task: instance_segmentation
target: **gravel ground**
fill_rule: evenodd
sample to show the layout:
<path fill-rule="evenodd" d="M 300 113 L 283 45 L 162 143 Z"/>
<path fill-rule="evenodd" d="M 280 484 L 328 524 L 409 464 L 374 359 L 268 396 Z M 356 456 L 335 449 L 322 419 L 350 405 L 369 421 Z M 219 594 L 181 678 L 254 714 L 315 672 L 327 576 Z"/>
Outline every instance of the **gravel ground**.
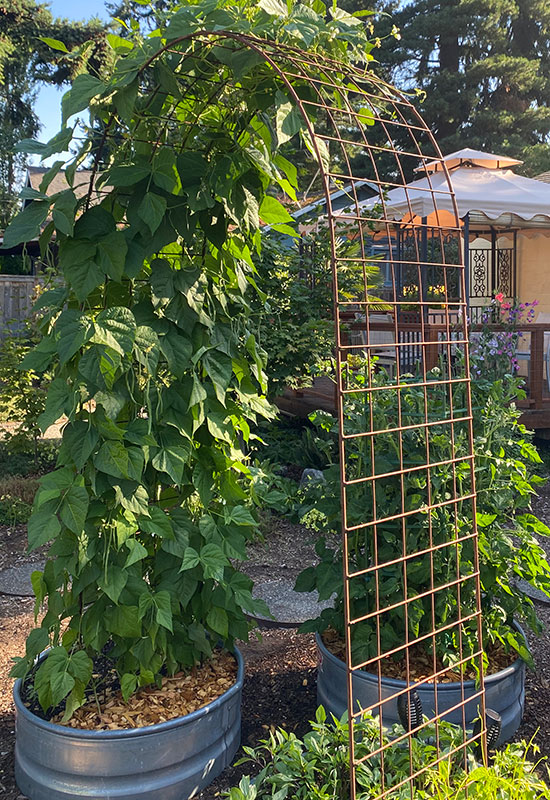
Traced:
<path fill-rule="evenodd" d="M 288 629 L 273 629 L 264 632 L 261 641 L 255 639 L 241 647 L 246 663 L 246 675 L 243 693 L 243 744 L 254 745 L 274 727 L 282 726 L 301 735 L 308 729 L 308 720 L 312 718 L 316 707 L 315 677 L 316 655 L 313 636 L 300 634 Z M 23 651 L 25 638 L 33 624 L 33 600 L 0 596 L 0 799 L 5 800 L 24 800 L 14 783 L 13 770 L 14 719 L 11 695 L 12 682 L 8 675 L 12 658 Z M 266 542 L 254 544 L 247 571 L 256 581 L 281 577 L 293 579 L 302 568 L 314 560 L 313 541 L 311 534 L 299 526 L 267 517 L 264 526 Z M 550 756 L 550 606 L 537 603 L 537 609 L 546 626 L 545 633 L 538 639 L 531 637 L 537 668 L 527 674 L 525 718 L 518 736 L 529 739 L 535 734 L 542 755 Z M 14 529 L 0 528 L 0 569 L 24 562 L 25 528 L 19 527 Z M 201 800 L 211 800 L 237 782 L 246 770 L 246 766 L 230 768 L 200 795 Z M 545 486 L 536 502 L 536 511 L 543 520 L 550 524 L 550 486 Z M 550 542 L 543 541 L 543 545 L 550 556 Z"/>

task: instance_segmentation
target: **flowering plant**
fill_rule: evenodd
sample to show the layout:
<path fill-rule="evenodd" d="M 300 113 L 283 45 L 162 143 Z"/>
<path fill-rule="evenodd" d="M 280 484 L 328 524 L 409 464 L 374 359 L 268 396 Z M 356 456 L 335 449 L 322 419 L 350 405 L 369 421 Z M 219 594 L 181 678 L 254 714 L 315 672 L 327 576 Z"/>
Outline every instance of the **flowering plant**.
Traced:
<path fill-rule="evenodd" d="M 516 300 L 509 302 L 502 293 L 497 293 L 489 306 L 483 309 L 481 320 L 482 329 L 471 334 L 470 339 L 470 354 L 472 378 L 479 378 L 482 374 L 496 380 L 508 375 L 514 376 L 518 374 L 519 368 L 518 353 L 520 340 L 525 336 L 520 326 L 533 322 L 538 300 L 520 303 Z M 495 325 L 500 326 L 498 330 L 493 329 Z"/>
<path fill-rule="evenodd" d="M 401 310 L 414 310 L 419 311 L 418 301 L 421 299 L 418 284 L 407 284 L 402 287 L 402 296 L 405 303 L 401 305 Z M 441 284 L 436 284 L 427 286 L 425 300 L 435 303 L 435 307 L 439 307 L 445 300 L 446 293 L 445 286 Z"/>

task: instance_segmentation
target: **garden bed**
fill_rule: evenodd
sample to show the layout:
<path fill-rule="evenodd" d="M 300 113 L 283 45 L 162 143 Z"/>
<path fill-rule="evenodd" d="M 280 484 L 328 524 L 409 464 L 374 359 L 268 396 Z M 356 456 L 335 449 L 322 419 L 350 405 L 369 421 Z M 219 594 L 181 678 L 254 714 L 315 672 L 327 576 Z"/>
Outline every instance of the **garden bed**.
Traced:
<path fill-rule="evenodd" d="M 308 730 L 308 721 L 313 717 L 316 705 L 316 650 L 313 635 L 297 633 L 288 629 L 263 630 L 261 642 L 253 638 L 249 644 L 240 645 L 246 664 L 246 674 L 243 692 L 243 745 L 253 746 L 274 727 L 281 726 L 301 736 Z M 12 658 L 23 651 L 25 638 L 33 625 L 33 600 L 29 598 L 14 598 L 0 595 L 0 764 L 0 782 L 3 800 L 22 800 L 13 778 L 14 718 L 11 692 L 13 681 L 7 676 Z M 305 565 L 304 558 L 313 559 L 312 535 L 304 528 L 271 516 L 263 526 L 265 543 L 258 542 L 253 548 L 252 559 L 247 569 L 251 576 L 261 580 L 293 576 Z M 529 738 L 535 734 L 543 755 L 550 756 L 550 634 L 548 627 L 539 639 L 531 637 L 536 666 L 535 672 L 527 671 L 526 700 L 526 714 L 517 738 Z M 20 526 L 12 530 L 6 527 L 0 527 L 0 567 L 5 568 L 25 561 L 25 528 Z M 211 800 L 238 781 L 248 767 L 244 765 L 226 771 L 200 795 L 201 800 Z M 547 523 L 550 519 L 550 485 L 542 488 L 536 510 Z M 546 625 L 550 626 L 550 606 L 537 603 L 537 610 Z M 550 542 L 542 541 L 543 546 L 550 550 Z"/>
<path fill-rule="evenodd" d="M 261 641 L 252 636 L 249 644 L 238 644 L 247 663 L 243 693 L 243 716 L 242 745 L 254 745 L 273 728 L 282 726 L 301 736 L 308 730 L 308 721 L 313 717 L 316 706 L 316 692 L 315 673 L 317 657 L 313 634 L 302 635 L 287 629 L 262 630 Z M 14 721 L 12 695 L 13 680 L 8 677 L 12 657 L 23 653 L 25 639 L 33 625 L 33 600 L 29 598 L 15 598 L 0 595 L 0 639 L 3 645 L 0 652 L 0 782 L 2 800 L 21 800 L 22 796 L 16 786 L 13 775 Z M 303 527 L 269 516 L 263 526 L 265 543 L 259 542 L 252 546 L 252 557 L 247 570 L 256 580 L 283 577 L 293 579 L 303 567 L 305 558 L 311 563 L 314 557 L 312 533 Z M 25 562 L 26 533 L 24 525 L 12 530 L 0 526 L 0 569 Z M 208 800 L 237 782 L 247 769 L 244 765 L 227 771 L 199 796 Z"/>
<path fill-rule="evenodd" d="M 105 691 L 101 691 L 76 710 L 69 722 L 63 723 L 63 711 L 53 715 L 49 721 L 76 729 L 102 731 L 132 729 L 161 723 L 190 714 L 216 700 L 234 684 L 237 678 L 237 662 L 230 653 L 217 651 L 212 658 L 203 665 L 193 668 L 189 674 L 180 672 L 172 676 L 164 677 L 160 688 L 153 684 L 138 691 L 127 704 L 123 699 L 116 673 L 111 668 L 103 678 L 103 683 L 110 682 Z M 43 716 L 38 702 L 31 702 L 28 697 L 23 699 L 26 706 L 37 716 Z"/>
<path fill-rule="evenodd" d="M 409 680 L 418 682 L 433 681 L 432 675 L 436 670 L 439 674 L 438 683 L 450 683 L 460 681 L 461 677 L 458 670 L 448 669 L 444 672 L 445 667 L 439 658 L 434 669 L 433 658 L 428 649 L 429 642 L 427 647 L 426 643 L 411 646 L 409 650 Z M 489 651 L 489 665 L 486 674 L 493 674 L 502 670 L 509 666 L 516 660 L 517 656 L 513 653 L 506 652 L 500 644 Z M 389 658 L 381 659 L 381 673 L 383 677 L 400 680 L 407 680 L 407 660 L 404 656 L 396 660 Z M 322 635 L 323 642 L 328 651 L 341 660 L 345 662 L 345 641 L 337 632 L 329 628 Z M 464 680 L 476 680 L 476 674 L 474 666 L 466 665 Z M 371 672 L 377 672 L 374 664 Z"/>

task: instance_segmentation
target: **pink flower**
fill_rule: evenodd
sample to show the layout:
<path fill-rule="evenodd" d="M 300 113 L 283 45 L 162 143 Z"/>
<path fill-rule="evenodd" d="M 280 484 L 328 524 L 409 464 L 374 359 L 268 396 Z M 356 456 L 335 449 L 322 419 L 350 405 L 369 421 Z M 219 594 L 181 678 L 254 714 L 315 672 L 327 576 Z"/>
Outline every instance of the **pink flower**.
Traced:
<path fill-rule="evenodd" d="M 501 306 L 502 310 L 508 310 L 511 308 L 511 304 L 507 302 L 505 303 L 503 302 Z"/>
<path fill-rule="evenodd" d="M 504 300 L 504 296 L 502 292 L 495 295 L 495 299 L 500 303 L 502 303 Z"/>

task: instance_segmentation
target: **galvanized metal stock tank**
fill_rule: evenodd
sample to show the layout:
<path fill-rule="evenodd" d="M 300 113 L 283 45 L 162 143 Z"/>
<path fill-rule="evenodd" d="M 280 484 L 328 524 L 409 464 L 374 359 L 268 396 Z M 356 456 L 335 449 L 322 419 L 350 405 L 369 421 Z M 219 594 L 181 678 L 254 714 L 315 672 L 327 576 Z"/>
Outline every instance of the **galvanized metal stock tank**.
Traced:
<path fill-rule="evenodd" d="M 502 718 L 502 728 L 498 744 L 509 740 L 519 727 L 524 712 L 525 692 L 525 662 L 518 658 L 511 666 L 485 678 L 486 706 L 498 712 Z M 317 633 L 316 637 L 319 654 L 319 662 L 317 684 L 317 701 L 339 719 L 347 708 L 347 680 L 345 663 L 329 652 Z M 359 671 L 353 674 L 353 693 L 358 708 L 366 708 L 378 702 L 378 676 L 367 672 Z M 462 702 L 460 683 L 444 683 L 437 686 L 438 712 L 440 713 Z M 431 717 L 435 715 L 435 696 L 433 684 L 415 684 L 426 716 Z M 382 699 L 388 698 L 406 687 L 406 681 L 382 677 Z M 399 721 L 396 699 L 384 704 L 382 712 L 384 725 L 389 728 Z M 478 714 L 478 699 L 465 704 L 466 726 L 470 728 Z M 466 700 L 477 692 L 475 680 L 464 681 L 464 696 Z M 462 712 L 460 708 L 444 716 L 447 721 L 462 725 Z M 522 634 L 521 626 L 515 625 Z"/>
<path fill-rule="evenodd" d="M 44 721 L 30 712 L 22 702 L 20 695 L 20 680 L 15 683 L 14 696 L 16 708 L 16 749 L 15 776 L 20 790 L 32 800 L 73 800 L 85 798 L 135 798 L 139 800 L 185 800 L 194 796 L 218 776 L 232 761 L 240 744 L 241 726 L 241 698 L 245 664 L 237 649 L 238 673 L 236 683 L 218 699 L 191 714 L 156 725 L 131 730 L 99 731 L 78 730 Z"/>

